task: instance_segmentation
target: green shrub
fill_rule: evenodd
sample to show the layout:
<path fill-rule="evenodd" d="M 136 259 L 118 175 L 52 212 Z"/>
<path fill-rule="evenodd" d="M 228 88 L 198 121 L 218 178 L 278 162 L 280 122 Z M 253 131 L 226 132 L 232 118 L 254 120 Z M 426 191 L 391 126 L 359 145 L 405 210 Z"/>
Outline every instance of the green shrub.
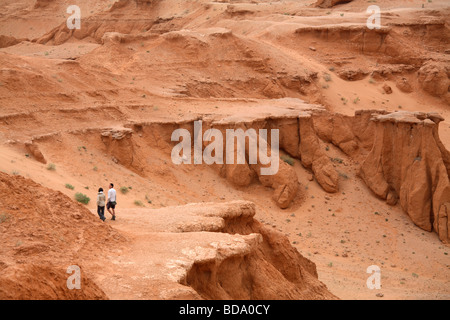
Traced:
<path fill-rule="evenodd" d="M 79 202 L 87 205 L 90 201 L 90 198 L 87 196 L 81 193 L 76 193 L 75 196 L 75 200 Z"/>
<path fill-rule="evenodd" d="M 129 188 L 127 187 L 121 187 L 120 190 L 122 194 L 127 194 L 129 192 Z"/>
<path fill-rule="evenodd" d="M 140 207 L 144 207 L 144 205 L 141 201 L 137 200 L 135 200 L 134 203 L 135 205 Z"/>
<path fill-rule="evenodd" d="M 49 165 L 48 163 L 47 170 L 54 171 L 56 170 L 56 168 L 55 164 L 51 163 Z"/>
<path fill-rule="evenodd" d="M 74 186 L 70 184 L 66 184 L 65 187 L 68 189 L 73 190 L 76 188 Z"/>

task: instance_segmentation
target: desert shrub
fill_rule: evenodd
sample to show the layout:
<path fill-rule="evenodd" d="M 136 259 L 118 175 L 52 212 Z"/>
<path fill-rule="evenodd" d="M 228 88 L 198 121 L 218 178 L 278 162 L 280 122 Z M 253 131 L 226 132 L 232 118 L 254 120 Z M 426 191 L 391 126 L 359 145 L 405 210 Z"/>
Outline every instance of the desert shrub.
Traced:
<path fill-rule="evenodd" d="M 87 196 L 81 193 L 76 193 L 75 196 L 75 200 L 79 202 L 87 205 L 90 201 L 90 198 Z"/>
<path fill-rule="evenodd" d="M 51 171 L 55 171 L 56 169 L 56 168 L 55 164 L 52 163 L 48 164 L 47 169 L 47 170 Z"/>
<path fill-rule="evenodd" d="M 65 187 L 68 189 L 73 190 L 76 188 L 74 186 L 70 184 L 66 184 Z"/>
<path fill-rule="evenodd" d="M 135 205 L 140 207 L 144 207 L 144 205 L 141 201 L 137 200 L 135 200 L 134 203 Z"/>
<path fill-rule="evenodd" d="M 120 190 L 122 194 L 127 194 L 129 192 L 129 188 L 127 187 L 121 187 Z"/>

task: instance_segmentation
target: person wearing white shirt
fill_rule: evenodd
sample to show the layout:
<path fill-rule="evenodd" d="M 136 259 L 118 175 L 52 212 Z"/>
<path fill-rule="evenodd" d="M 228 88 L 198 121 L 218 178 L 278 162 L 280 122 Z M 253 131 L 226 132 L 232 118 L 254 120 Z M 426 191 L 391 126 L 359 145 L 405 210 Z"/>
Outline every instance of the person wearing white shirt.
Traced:
<path fill-rule="evenodd" d="M 112 216 L 111 220 L 115 220 L 116 212 L 115 214 L 116 200 L 116 190 L 114 189 L 114 185 L 112 182 L 109 186 L 108 196 L 107 209 L 108 211 Z"/>

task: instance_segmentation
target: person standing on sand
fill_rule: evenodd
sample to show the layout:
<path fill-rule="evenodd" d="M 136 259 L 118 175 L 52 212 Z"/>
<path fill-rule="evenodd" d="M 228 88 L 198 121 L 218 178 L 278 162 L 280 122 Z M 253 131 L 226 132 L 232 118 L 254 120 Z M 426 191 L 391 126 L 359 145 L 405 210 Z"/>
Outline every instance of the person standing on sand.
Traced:
<path fill-rule="evenodd" d="M 104 193 L 102 188 L 99 188 L 98 192 L 97 201 L 97 205 L 98 207 L 97 212 L 99 216 L 102 221 L 105 221 L 106 219 L 104 215 L 105 205 L 106 201 L 106 197 Z"/>
<path fill-rule="evenodd" d="M 112 216 L 111 220 L 115 220 L 115 215 L 116 197 L 116 191 L 114 188 L 114 184 L 112 183 L 110 183 L 108 194 L 108 198 L 107 209 L 108 211 Z M 112 208 L 112 213 L 111 211 Z"/>

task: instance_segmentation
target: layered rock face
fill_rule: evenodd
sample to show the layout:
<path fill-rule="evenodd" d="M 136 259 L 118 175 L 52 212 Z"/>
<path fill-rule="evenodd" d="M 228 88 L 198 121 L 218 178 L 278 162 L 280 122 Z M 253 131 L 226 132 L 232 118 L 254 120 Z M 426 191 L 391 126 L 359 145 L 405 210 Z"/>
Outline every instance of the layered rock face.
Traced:
<path fill-rule="evenodd" d="M 150 283 L 157 280 L 159 284 L 153 297 L 158 299 L 175 299 L 189 297 L 195 299 L 263 299 L 336 299 L 318 279 L 315 264 L 300 254 L 283 234 L 265 226 L 254 219 L 256 212 L 254 203 L 246 201 L 234 201 L 225 203 L 193 203 L 188 205 L 155 209 L 134 209 L 122 215 L 123 224 L 119 228 L 128 233 L 132 231 L 136 238 L 142 240 L 135 243 L 129 252 L 132 257 L 134 252 L 145 255 L 143 259 L 146 263 L 146 273 L 153 276 L 145 279 L 119 279 L 117 285 L 112 286 L 111 296 L 114 297 L 116 288 L 127 291 L 136 287 L 136 282 Z M 128 274 L 134 274 L 138 265 L 125 264 L 119 266 Z M 133 223 L 138 218 L 139 224 Z"/>
<path fill-rule="evenodd" d="M 336 114 L 322 113 L 314 115 L 314 129 L 318 136 L 325 141 L 333 143 L 348 155 L 361 162 L 360 175 L 369 188 L 379 197 L 386 200 L 389 204 L 394 205 L 399 201 L 403 209 L 411 218 L 415 224 L 427 231 L 435 230 L 443 242 L 448 242 L 450 238 L 448 212 L 450 197 L 450 185 L 449 181 L 450 163 L 450 155 L 440 140 L 438 134 L 439 122 L 444 119 L 434 113 L 408 112 L 388 113 L 384 111 L 366 110 L 356 112 L 353 117 Z"/>
<path fill-rule="evenodd" d="M 405 211 L 418 226 L 428 231 L 435 230 L 442 241 L 449 242 L 448 204 L 450 200 L 449 186 L 450 154 L 439 140 L 438 133 L 438 125 L 443 119 L 437 114 L 402 112 L 390 113 L 374 110 L 357 111 L 354 116 L 336 115 L 323 110 L 297 112 L 296 115 L 249 120 L 241 123 L 220 120 L 204 122 L 203 132 L 211 128 L 219 129 L 225 137 L 226 128 L 256 129 L 279 129 L 279 143 L 280 149 L 300 160 L 303 166 L 312 170 L 317 181 L 326 192 L 337 192 L 339 188 L 339 176 L 325 152 L 320 146 L 320 141 L 331 142 L 345 153 L 361 163 L 361 177 L 371 190 L 379 197 L 394 205 L 399 201 Z M 246 145 L 246 162 L 242 164 L 232 164 L 214 165 L 218 173 L 237 186 L 247 186 L 257 180 L 262 184 L 274 189 L 273 199 L 280 208 L 287 208 L 297 196 L 299 183 L 295 172 L 292 167 L 280 159 L 278 172 L 274 175 L 264 176 L 260 174 L 261 163 L 249 164 L 249 149 Z M 132 163 L 131 159 L 140 157 L 133 154 L 132 147 L 127 143 L 128 152 L 120 152 L 119 146 L 115 147 L 113 154 L 126 163 Z M 185 123 L 180 125 L 191 130 L 193 125 Z M 159 137 L 157 144 L 160 144 L 169 137 Z M 163 124 L 146 124 L 147 127 L 161 126 Z M 176 128 L 173 123 L 164 125 L 172 129 Z M 154 134 L 143 137 L 155 138 Z M 138 142 L 130 137 L 133 144 Z M 209 143 L 204 143 L 203 148 L 207 147 Z"/>
<path fill-rule="evenodd" d="M 114 162 L 118 163 L 119 161 L 123 165 L 129 167 L 139 168 L 139 162 L 135 158 L 134 145 L 132 141 L 132 130 L 123 128 L 121 129 L 110 129 L 103 131 L 101 135 L 103 143 L 106 144 L 107 152 L 113 156 Z"/>
<path fill-rule="evenodd" d="M 222 217 L 223 223 L 222 232 L 250 236 L 259 235 L 259 240 L 242 252 L 244 257 L 235 254 L 226 259 L 219 259 L 200 261 L 194 264 L 184 280 L 205 298 L 212 299 L 331 299 L 335 298 L 317 278 L 318 277 L 315 264 L 301 255 L 289 243 L 288 239 L 276 231 L 271 230 L 253 219 L 255 208 L 253 203 L 241 201 L 236 201 L 225 204 L 213 205 L 214 210 L 193 207 L 197 215 Z M 241 259 L 246 262 L 241 264 Z"/>
<path fill-rule="evenodd" d="M 221 176 L 225 177 L 232 183 L 238 186 L 248 186 L 257 179 L 262 185 L 274 189 L 273 199 L 280 208 L 287 208 L 297 195 L 299 183 L 295 172 L 292 167 L 280 159 L 278 155 L 273 155 L 278 163 L 278 170 L 273 174 L 266 175 L 262 174 L 262 170 L 274 165 L 261 163 L 260 153 L 261 149 L 261 141 L 267 142 L 267 149 L 265 153 L 268 157 L 272 156 L 271 149 L 271 136 L 270 129 L 266 140 L 260 137 L 259 130 L 268 128 L 267 123 L 261 123 L 258 121 L 246 123 L 225 123 L 221 121 L 207 122 L 203 129 L 204 133 L 208 129 L 218 129 L 224 138 L 223 145 L 224 158 L 230 150 L 227 149 L 226 133 L 228 129 L 236 130 L 242 130 L 245 134 L 253 130 L 256 134 L 254 139 L 247 138 L 245 145 L 245 164 L 232 163 L 216 164 L 215 166 Z M 249 163 L 251 148 L 250 143 L 258 147 L 252 151 L 256 151 L 258 158 L 257 163 Z M 234 146 L 234 154 L 237 154 L 237 149 L 238 143 L 236 139 Z M 204 149 L 211 143 L 204 142 Z"/>
<path fill-rule="evenodd" d="M 425 230 L 438 232 L 441 241 L 449 242 L 448 205 L 450 197 L 448 189 L 450 166 L 450 155 L 439 139 L 438 132 L 439 122 L 443 120 L 439 115 L 431 113 L 409 112 L 401 112 L 389 113 L 385 111 L 369 110 L 357 111 L 354 116 L 330 113 L 326 110 L 310 107 L 276 114 L 244 117 L 239 116 L 198 116 L 178 122 L 169 120 L 126 124 L 123 128 L 109 129 L 99 129 L 89 134 L 89 139 L 95 139 L 103 145 L 104 152 L 112 156 L 116 163 L 127 167 L 142 176 L 151 176 L 154 172 L 148 157 L 155 148 L 169 155 L 176 142 L 171 141 L 171 136 L 175 129 L 185 128 L 194 137 L 194 121 L 203 120 L 203 133 L 209 129 L 218 129 L 225 138 L 227 129 L 254 129 L 257 133 L 261 129 L 279 129 L 279 149 L 300 160 L 304 167 L 311 170 L 320 186 L 327 192 L 337 192 L 339 188 L 339 176 L 325 150 L 323 143 L 332 143 L 361 165 L 361 177 L 371 190 L 379 197 L 394 205 L 399 202 L 405 211 L 417 225 Z M 216 164 L 210 165 L 217 173 L 238 187 L 245 187 L 256 182 L 273 189 L 273 198 L 276 204 L 283 209 L 289 207 L 300 191 L 298 178 L 293 167 L 279 159 L 279 170 L 275 175 L 261 176 L 261 168 L 268 167 L 259 161 L 255 164 L 249 164 L 249 145 L 245 150 L 245 162 L 241 164 Z M 45 162 L 45 154 L 40 147 L 41 143 L 50 143 L 51 138 L 32 138 L 32 144 L 27 144 L 28 151 L 38 160 Z M 204 141 L 201 146 L 203 152 L 212 141 Z M 223 146 L 223 155 L 227 153 L 225 140 Z M 270 151 L 271 142 L 269 138 L 267 142 Z"/>
<path fill-rule="evenodd" d="M 312 169 L 317 180 L 324 190 L 328 192 L 338 192 L 338 181 L 339 177 L 338 174 L 331 164 L 330 159 L 326 156 L 324 151 L 320 147 L 318 137 L 314 130 L 310 115 L 306 115 L 299 118 L 299 136 L 300 140 L 299 149 L 299 156 L 304 166 Z"/>
<path fill-rule="evenodd" d="M 329 8 L 339 4 L 342 4 L 351 2 L 353 0 L 318 0 L 315 5 L 318 7 L 325 8 Z"/>
<path fill-rule="evenodd" d="M 25 144 L 27 151 L 29 151 L 34 158 L 35 159 L 40 162 L 44 164 L 48 163 L 47 162 L 42 153 L 36 145 L 31 141 L 27 141 Z"/>
<path fill-rule="evenodd" d="M 446 62 L 442 62 L 428 61 L 422 66 L 418 72 L 418 81 L 423 90 L 431 95 L 438 97 L 442 97 L 445 101 L 450 102 L 450 68 Z"/>
<path fill-rule="evenodd" d="M 375 124 L 374 141 L 373 147 L 361 166 L 361 176 L 370 189 L 378 196 L 393 204 L 399 199 L 401 206 L 408 214 L 416 225 L 427 231 L 435 230 L 443 242 L 448 242 L 450 238 L 450 221 L 448 217 L 448 210 L 450 206 L 449 154 L 440 141 L 438 135 L 438 124 L 442 119 L 435 115 L 415 113 L 398 112 L 384 115 L 376 115 L 370 120 Z"/>
<path fill-rule="evenodd" d="M 263 175 L 261 170 L 274 165 L 262 163 L 259 155 L 256 163 L 249 163 L 250 142 L 247 137 L 245 145 L 245 160 L 243 164 L 233 163 L 227 163 L 225 159 L 228 151 L 226 145 L 226 131 L 240 129 L 244 132 L 255 129 L 257 142 L 256 153 L 260 155 L 260 142 L 259 129 L 266 129 L 268 133 L 267 140 L 267 156 L 271 157 L 271 129 L 279 129 L 279 148 L 294 157 L 301 160 L 302 164 L 313 172 L 319 184 L 328 192 L 337 192 L 339 188 L 339 177 L 330 160 L 320 146 L 319 139 L 313 127 L 312 112 L 306 111 L 285 117 L 258 118 L 245 121 L 236 121 L 232 119 L 205 119 L 202 126 L 203 134 L 210 129 L 215 129 L 220 131 L 224 140 L 222 145 L 224 158 L 224 163 L 211 165 L 219 174 L 237 187 L 245 187 L 258 180 L 262 185 L 273 189 L 273 199 L 280 208 L 288 208 L 299 192 L 299 182 L 293 167 L 282 160 L 278 157 L 278 170 L 273 174 Z M 145 159 L 139 150 L 155 147 L 166 150 L 169 154 L 174 144 L 171 140 L 171 134 L 174 130 L 183 128 L 189 131 L 191 136 L 191 145 L 194 146 L 194 125 L 194 120 L 177 123 L 170 122 L 134 123 L 130 129 L 125 129 L 118 132 L 106 131 L 102 132 L 102 140 L 108 152 L 121 164 L 144 176 L 146 171 Z M 213 142 L 203 140 L 202 145 L 202 152 Z M 237 141 L 233 148 L 236 155 Z"/>

